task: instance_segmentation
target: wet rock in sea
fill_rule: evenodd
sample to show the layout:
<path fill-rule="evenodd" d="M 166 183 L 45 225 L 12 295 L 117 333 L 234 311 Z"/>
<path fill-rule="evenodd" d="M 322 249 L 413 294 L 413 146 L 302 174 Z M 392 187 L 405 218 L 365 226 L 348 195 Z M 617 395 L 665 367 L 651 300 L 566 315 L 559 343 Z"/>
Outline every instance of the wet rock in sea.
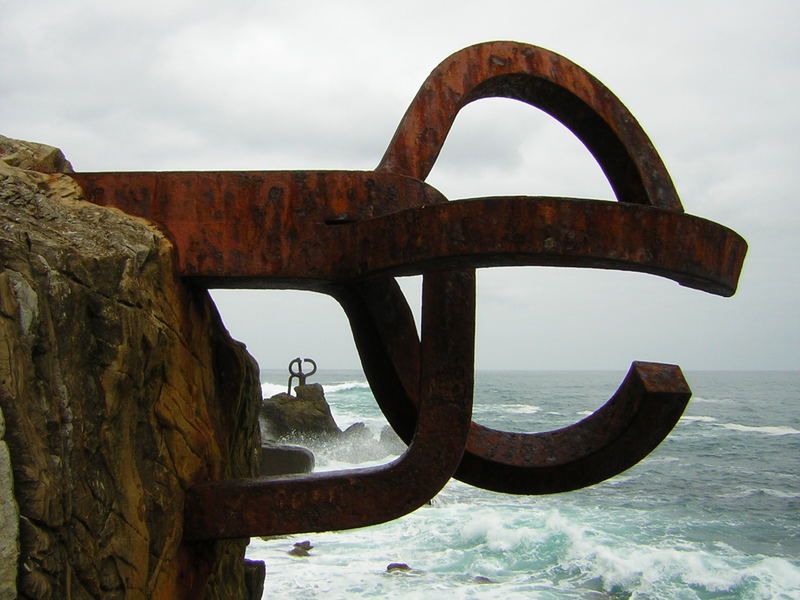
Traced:
<path fill-rule="evenodd" d="M 245 558 L 244 565 L 244 581 L 246 589 L 246 596 L 247 600 L 261 600 L 263 594 L 266 575 L 266 565 L 264 561 L 250 560 Z"/>
<path fill-rule="evenodd" d="M 314 454 L 308 449 L 298 446 L 264 443 L 261 447 L 259 470 L 259 476 L 270 476 L 313 472 L 315 462 Z"/>
<path fill-rule="evenodd" d="M 495 582 L 490 579 L 490 578 L 483 576 L 473 576 L 473 581 L 480 584 L 492 584 Z"/>
<path fill-rule="evenodd" d="M 386 569 L 386 573 L 406 573 L 414 575 L 421 575 L 424 573 L 423 571 L 411 568 L 408 564 L 399 562 L 395 562 L 389 564 Z"/>
<path fill-rule="evenodd" d="M 363 422 L 356 422 L 346 428 L 342 433 L 342 439 L 350 441 L 369 441 L 373 443 L 374 439 L 371 433 Z"/>
<path fill-rule="evenodd" d="M 314 546 L 307 540 L 295 543 L 293 546 L 292 550 L 288 551 L 289 555 L 301 557 L 306 557 L 310 556 L 310 551 Z"/>

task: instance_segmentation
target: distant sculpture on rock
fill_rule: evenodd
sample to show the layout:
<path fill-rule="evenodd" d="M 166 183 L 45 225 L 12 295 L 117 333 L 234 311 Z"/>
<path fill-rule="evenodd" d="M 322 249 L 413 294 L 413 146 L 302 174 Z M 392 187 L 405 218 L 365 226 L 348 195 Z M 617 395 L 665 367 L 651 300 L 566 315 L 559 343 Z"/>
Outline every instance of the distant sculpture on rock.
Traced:
<path fill-rule="evenodd" d="M 289 371 L 290 375 L 288 380 L 287 389 L 287 394 L 291 395 L 292 385 L 292 380 L 297 379 L 299 386 L 305 386 L 307 378 L 315 373 L 317 369 L 317 365 L 313 359 L 297 357 L 290 362 L 289 367 Z M 311 364 L 312 370 L 308 372 L 304 372 L 303 367 L 303 362 Z"/>
<path fill-rule="evenodd" d="M 300 383 L 295 389 L 296 397 L 287 392 L 262 401 L 260 416 L 262 439 L 259 475 L 266 476 L 313 472 L 315 464 L 314 454 L 305 447 L 275 443 L 278 439 L 293 435 L 301 437 L 329 437 L 341 433 L 333 418 L 329 407 L 324 397 L 322 386 L 318 384 L 306 385 L 306 378 L 316 372 L 316 363 L 311 359 L 296 358 L 289 363 L 289 391 L 294 378 Z M 311 363 L 313 369 L 309 372 L 303 372 L 303 362 Z"/>
<path fill-rule="evenodd" d="M 291 435 L 318 438 L 335 437 L 342 434 L 333 417 L 321 384 L 306 384 L 307 377 L 316 373 L 317 365 L 312 359 L 298 357 L 289 362 L 289 392 L 293 380 L 298 379 L 298 385 L 294 388 L 295 394 L 281 393 L 264 400 L 261 407 L 262 433 L 266 439 L 276 439 Z M 312 371 L 304 372 L 302 363 L 311 363 Z"/>

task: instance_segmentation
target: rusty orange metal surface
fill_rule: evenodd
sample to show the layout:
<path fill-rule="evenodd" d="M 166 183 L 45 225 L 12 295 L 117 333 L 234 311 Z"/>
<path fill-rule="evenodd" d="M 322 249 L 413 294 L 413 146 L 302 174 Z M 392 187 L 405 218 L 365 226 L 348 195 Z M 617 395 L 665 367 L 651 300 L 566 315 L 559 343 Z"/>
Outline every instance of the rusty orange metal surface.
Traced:
<path fill-rule="evenodd" d="M 635 362 L 615 395 L 593 415 L 563 430 L 523 434 L 492 430 L 470 420 L 473 385 L 475 268 L 505 265 L 537 265 L 632 270 L 669 278 L 685 286 L 728 297 L 735 292 L 747 245 L 741 237 L 723 226 L 685 213 L 670 177 L 648 137 L 624 105 L 597 79 L 567 59 L 542 48 L 513 42 L 492 42 L 469 47 L 449 57 L 432 72 L 412 102 L 375 171 L 293 171 L 101 173 L 74 173 L 88 200 L 149 219 L 162 228 L 174 244 L 178 274 L 203 287 L 309 289 L 334 296 L 347 314 L 366 376 L 378 404 L 410 449 L 397 460 L 382 467 L 300 477 L 199 483 L 187 493 L 185 537 L 191 540 L 359 527 L 397 517 L 425 503 L 453 476 L 474 485 L 502 492 L 536 494 L 559 492 L 597 483 L 628 468 L 648 454 L 673 429 L 691 394 L 678 366 Z M 610 182 L 618 202 L 535 196 L 449 200 L 425 182 L 459 110 L 472 101 L 495 96 L 517 99 L 542 109 L 568 127 L 590 150 Z M 395 279 L 395 275 L 423 274 L 422 337 Z"/>

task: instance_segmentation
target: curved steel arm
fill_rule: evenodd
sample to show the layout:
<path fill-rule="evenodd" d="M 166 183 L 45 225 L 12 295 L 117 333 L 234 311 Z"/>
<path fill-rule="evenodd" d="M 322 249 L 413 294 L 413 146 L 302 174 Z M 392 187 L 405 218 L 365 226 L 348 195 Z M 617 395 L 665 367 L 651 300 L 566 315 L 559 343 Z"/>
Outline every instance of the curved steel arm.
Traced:
<path fill-rule="evenodd" d="M 634 362 L 628 374 L 613 397 L 591 416 L 573 425 L 556 431 L 535 433 L 516 433 L 496 430 L 471 422 L 464 456 L 454 477 L 466 483 L 494 491 L 521 494 L 540 494 L 562 492 L 598 483 L 631 467 L 652 451 L 668 434 L 677 422 L 692 394 L 678 366 L 653 363 Z M 395 282 L 382 281 L 370 285 L 356 284 L 339 289 L 335 296 L 348 316 L 365 372 L 370 381 L 383 382 L 383 387 L 373 386 L 373 394 L 395 430 L 407 443 L 414 428 L 416 399 L 410 391 L 416 387 L 416 374 L 409 366 L 418 354 L 419 345 L 410 311 L 399 310 L 383 311 L 374 307 L 401 304 L 394 299 L 383 305 L 379 305 L 380 296 L 392 298 L 401 292 Z"/>
<path fill-rule="evenodd" d="M 407 175 L 423 181 L 429 174 L 458 112 L 469 103 L 482 98 L 503 97 L 520 100 L 546 112 L 570 129 L 586 146 L 601 166 L 619 201 L 653 205 L 681 212 L 682 206 L 669 175 L 649 138 L 630 112 L 612 92 L 592 75 L 568 59 L 544 48 L 516 42 L 498 41 L 477 44 L 454 53 L 432 71 L 412 101 L 387 148 L 377 170 Z"/>
<path fill-rule="evenodd" d="M 669 278 L 685 286 L 724 296 L 731 296 L 735 291 L 745 248 L 738 234 L 718 224 L 698 217 L 651 206 L 585 199 L 517 196 L 470 199 L 407 209 L 353 224 L 341 251 L 341 263 L 346 262 L 346 254 L 357 271 L 348 280 L 379 275 L 415 275 L 439 269 L 525 265 L 596 268 L 636 271 Z"/>
<path fill-rule="evenodd" d="M 427 259 L 451 266 L 459 264 L 469 267 L 497 264 L 542 264 L 632 269 L 669 277 L 682 284 L 725 296 L 734 294 L 747 244 L 733 232 L 685 214 L 670 177 L 652 143 L 625 106 L 600 82 L 573 62 L 542 48 L 510 42 L 494 42 L 466 48 L 449 57 L 433 71 L 411 103 L 377 170 L 424 179 L 431 169 L 459 110 L 473 100 L 494 96 L 514 98 L 540 108 L 566 125 L 596 157 L 620 204 L 562 199 L 504 199 L 504 221 L 492 223 L 490 209 L 477 218 L 480 211 L 462 201 L 425 209 L 435 213 L 447 234 L 437 237 L 428 230 L 436 218 L 421 224 L 417 209 L 411 226 L 426 236 L 408 237 L 434 247 L 431 237 L 441 240 L 436 249 L 399 247 L 398 265 L 422 264 Z M 624 470 L 645 456 L 667 435 L 691 395 L 679 370 L 663 365 L 638 366 L 628 377 L 612 400 L 592 418 L 558 433 L 518 434 L 495 431 L 473 423 L 463 461 L 455 477 L 492 490 L 522 493 L 549 493 L 595 483 Z M 343 287 L 338 298 L 350 319 L 365 369 L 380 405 L 400 436 L 406 439 L 414 421 L 414 377 L 402 358 L 414 354 L 414 322 L 398 287 L 375 278 Z M 626 400 L 635 399 L 637 406 L 651 407 L 649 389 L 633 382 L 642 379 L 642 370 L 659 371 L 663 390 L 668 390 L 670 413 L 677 417 L 656 428 L 648 418 L 632 418 L 624 436 L 610 429 L 600 432 L 590 450 L 580 442 L 587 429 L 606 420 Z M 555 445 L 584 449 L 575 459 L 544 469 L 535 457 Z M 465 222 L 490 224 L 468 231 L 446 229 Z M 479 232 L 503 230 L 505 239 L 482 239 Z M 390 391 L 376 383 L 380 380 L 401 382 Z M 401 230 L 403 214 L 388 216 L 398 222 L 392 230 Z M 562 478 L 544 475 L 548 468 L 562 472 Z M 647 205 L 652 212 L 635 209 L 624 204 Z M 511 249 L 521 239 L 527 248 Z M 499 449 L 505 443 L 509 453 L 504 455 Z M 470 212 L 469 222 L 458 211 Z M 518 211 L 508 205 L 517 202 Z"/>
<path fill-rule="evenodd" d="M 691 392 L 678 366 L 653 363 L 634 362 L 620 387 L 608 402 L 587 418 L 562 429 L 532 435 L 500 431 L 472 423 L 466 451 L 456 475 L 462 481 L 497 491 L 520 494 L 542 494 L 569 491 L 598 483 L 631 467 L 650 453 L 669 433 L 677 423 L 691 396 Z"/>

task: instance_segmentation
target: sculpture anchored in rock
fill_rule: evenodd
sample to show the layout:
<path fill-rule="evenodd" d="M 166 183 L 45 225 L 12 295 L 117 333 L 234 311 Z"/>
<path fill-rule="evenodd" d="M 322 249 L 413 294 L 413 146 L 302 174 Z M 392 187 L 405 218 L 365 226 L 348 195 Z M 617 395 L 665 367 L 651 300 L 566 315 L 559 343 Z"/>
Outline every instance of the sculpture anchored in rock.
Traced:
<path fill-rule="evenodd" d="M 178 272 L 199 286 L 235 288 L 288 288 L 312 290 L 332 295 L 345 309 L 371 390 L 390 423 L 410 447 L 401 457 L 384 466 L 299 477 L 198 482 L 187 494 L 183 537 L 188 540 L 279 534 L 358 527 L 389 520 L 416 509 L 438 492 L 451 476 L 480 487 L 509 493 L 540 494 L 565 491 L 597 483 L 632 466 L 656 447 L 678 421 L 691 393 L 678 366 L 635 361 L 615 395 L 594 414 L 562 430 L 525 434 L 494 430 L 470 421 L 473 388 L 475 267 L 539 265 L 630 270 L 671 278 L 682 285 L 728 297 L 734 293 L 746 251 L 746 241 L 724 226 L 684 213 L 670 177 L 648 137 L 624 105 L 598 80 L 564 57 L 538 47 L 512 42 L 490 42 L 469 47 L 450 56 L 432 72 L 413 100 L 375 171 L 274 171 L 134 173 L 75 173 L 89 200 L 155 221 L 174 242 Z M 607 177 L 619 202 L 550 197 L 495 197 L 450 201 L 425 182 L 459 109 L 477 99 L 500 96 L 537 106 L 564 124 L 588 147 Z M 423 275 L 421 337 L 394 276 Z"/>
<path fill-rule="evenodd" d="M 307 358 L 300 359 L 299 357 L 292 360 L 289 365 L 289 371 L 290 375 L 288 381 L 287 388 L 287 394 L 291 394 L 293 380 L 297 378 L 298 385 L 302 386 L 306 385 L 306 378 L 316 373 L 317 366 L 314 360 Z M 307 372 L 304 372 L 303 367 L 303 362 L 311 364 L 311 371 Z"/>

